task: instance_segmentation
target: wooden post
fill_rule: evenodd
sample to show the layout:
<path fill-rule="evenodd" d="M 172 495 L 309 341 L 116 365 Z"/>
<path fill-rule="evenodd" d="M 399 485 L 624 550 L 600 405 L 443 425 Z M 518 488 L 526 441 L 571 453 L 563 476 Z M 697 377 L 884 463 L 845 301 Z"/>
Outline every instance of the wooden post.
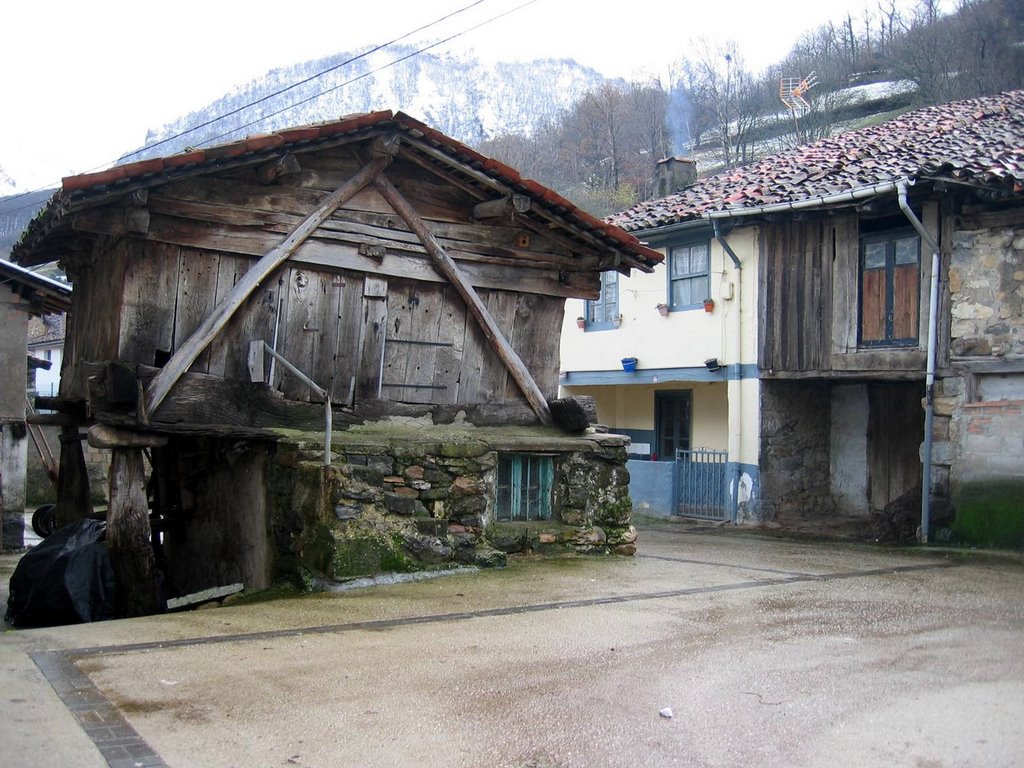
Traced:
<path fill-rule="evenodd" d="M 334 192 L 289 235 L 254 264 L 184 343 L 175 352 L 150 384 L 145 396 L 140 421 L 147 424 L 149 416 L 158 408 L 174 385 L 232 317 L 235 312 L 271 273 L 295 252 L 304 241 L 341 205 L 355 195 L 376 177 L 390 163 L 391 155 L 382 154 L 377 156 Z"/>
<path fill-rule="evenodd" d="M 82 445 L 82 438 L 76 425 L 65 425 L 61 427 L 59 467 L 55 516 L 57 529 L 90 515 L 92 509 L 88 473 Z"/>
<path fill-rule="evenodd" d="M 427 250 L 439 272 L 453 284 L 482 330 L 487 340 L 494 349 L 525 396 L 528 402 L 543 424 L 552 425 L 552 418 L 547 402 L 529 371 L 518 355 L 505 338 L 502 332 L 471 284 L 434 236 L 423 220 L 399 191 L 384 175 L 378 175 L 373 182 L 382 195 L 413 231 Z M 557 333 L 557 329 L 537 329 L 537 333 Z"/>
<path fill-rule="evenodd" d="M 142 448 L 116 448 L 112 450 L 109 480 L 109 505 L 107 519 L 106 539 L 118 586 L 118 613 L 123 617 L 150 615 L 161 611 L 154 554 L 152 543 L 145 484 L 144 462 Z"/>

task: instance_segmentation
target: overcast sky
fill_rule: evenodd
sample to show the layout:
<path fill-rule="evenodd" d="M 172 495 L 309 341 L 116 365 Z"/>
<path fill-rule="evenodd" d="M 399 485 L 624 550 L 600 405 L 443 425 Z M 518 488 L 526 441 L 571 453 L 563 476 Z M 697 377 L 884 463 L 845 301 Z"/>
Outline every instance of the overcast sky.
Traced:
<path fill-rule="evenodd" d="M 0 105 L 0 166 L 22 191 L 54 184 L 63 176 L 104 167 L 126 151 L 142 144 L 147 129 L 168 122 L 273 68 L 388 41 L 471 4 L 473 0 L 428 0 L 264 2 L 260 0 L 175 0 L 163 3 L 144 0 L 9 0 L 4 11 L 4 33 L 0 42 Z M 472 51 L 485 60 L 526 60 L 549 57 L 570 57 L 610 77 L 662 73 L 698 39 L 737 41 L 749 68 L 757 70 L 782 57 L 802 33 L 825 22 L 863 13 L 867 0 L 622 0 L 483 0 L 474 7 L 406 40 L 407 44 L 445 38 L 506 12 L 513 11 L 434 50 Z"/>

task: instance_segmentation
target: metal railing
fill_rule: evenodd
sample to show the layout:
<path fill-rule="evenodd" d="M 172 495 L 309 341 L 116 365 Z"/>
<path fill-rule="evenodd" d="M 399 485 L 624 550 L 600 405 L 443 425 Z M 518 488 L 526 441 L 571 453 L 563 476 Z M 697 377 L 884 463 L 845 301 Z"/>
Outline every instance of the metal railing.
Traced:
<path fill-rule="evenodd" d="M 275 350 L 263 340 L 254 340 L 249 343 L 248 364 L 251 382 L 263 382 L 263 353 L 269 354 L 273 360 L 280 362 L 284 367 L 317 394 L 324 399 L 325 413 L 325 430 L 323 463 L 325 467 L 331 465 L 331 438 L 333 426 L 332 421 L 332 405 L 329 392 L 315 382 Z"/>
<path fill-rule="evenodd" d="M 676 465 L 677 475 L 676 492 L 677 496 L 675 507 L 679 516 L 710 520 L 725 520 L 729 518 L 727 500 L 727 451 L 698 448 L 691 450 L 678 450 L 676 454 Z"/>

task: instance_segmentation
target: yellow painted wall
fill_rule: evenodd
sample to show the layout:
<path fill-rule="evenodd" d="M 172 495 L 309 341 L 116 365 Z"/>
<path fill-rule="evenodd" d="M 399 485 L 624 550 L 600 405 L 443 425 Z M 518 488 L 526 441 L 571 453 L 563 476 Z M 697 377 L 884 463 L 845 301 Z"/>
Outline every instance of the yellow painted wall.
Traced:
<path fill-rule="evenodd" d="M 667 301 L 667 264 L 661 263 L 651 275 L 634 270 L 629 277 L 619 277 L 619 305 L 622 316 L 620 328 L 603 331 L 583 331 L 576 326 L 576 318 L 585 314 L 583 300 L 568 300 L 561 337 L 561 371 L 621 371 L 622 357 L 637 357 L 639 370 L 703 368 L 705 359 L 715 357 L 723 368 L 735 365 L 757 365 L 757 254 L 759 246 L 755 227 L 745 227 L 728 234 L 728 242 L 742 263 L 739 271 L 719 243 L 711 239 L 710 290 L 716 306 L 710 314 L 698 309 L 659 315 L 655 305 Z M 688 389 L 693 392 L 692 446 L 728 450 L 730 460 L 753 465 L 758 464 L 760 387 L 757 378 L 720 382 L 683 382 L 564 387 L 564 393 L 595 396 L 600 421 L 615 430 L 654 430 L 654 394 L 657 390 Z"/>
<path fill-rule="evenodd" d="M 726 450 L 728 442 L 728 388 L 725 382 L 689 382 L 651 385 L 615 385 L 567 387 L 564 392 L 568 395 L 586 395 L 594 397 L 597 406 L 599 422 L 613 429 L 640 430 L 655 430 L 655 391 L 692 391 L 692 446 Z"/>
<path fill-rule="evenodd" d="M 744 228 L 731 233 L 728 241 L 741 260 L 742 285 L 736 286 L 737 273 L 731 261 L 719 244 L 711 239 L 710 290 L 716 306 L 710 314 L 700 309 L 671 312 L 666 318 L 660 315 L 655 306 L 667 301 L 667 265 L 663 262 L 649 275 L 634 269 L 629 277 L 619 276 L 619 308 L 622 316 L 620 328 L 600 331 L 585 331 L 578 328 L 576 318 L 585 315 L 585 301 L 568 299 L 561 334 L 561 371 L 621 370 L 621 358 L 637 357 L 639 369 L 700 367 L 707 358 L 716 357 L 724 364 L 756 362 L 756 238 L 754 228 Z M 730 343 L 736 333 L 736 311 L 741 311 L 740 350 Z"/>

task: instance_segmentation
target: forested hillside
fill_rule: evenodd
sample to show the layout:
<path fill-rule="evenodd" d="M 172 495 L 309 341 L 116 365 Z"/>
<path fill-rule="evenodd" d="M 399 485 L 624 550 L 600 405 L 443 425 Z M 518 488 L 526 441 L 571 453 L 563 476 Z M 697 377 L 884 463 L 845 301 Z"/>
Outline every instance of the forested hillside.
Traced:
<path fill-rule="evenodd" d="M 561 115 L 530 134 L 510 132 L 480 144 L 482 152 L 501 158 L 599 216 L 614 212 L 652 195 L 651 173 L 656 160 L 672 154 L 694 157 L 701 175 L 749 162 L 768 154 L 860 125 L 883 120 L 909 108 L 1024 87 L 1024 0 L 960 0 L 956 13 L 940 15 L 937 0 L 922 0 L 911 13 L 902 13 L 894 0 L 883 0 L 858 17 L 849 16 L 803 35 L 785 59 L 759 75 L 749 72 L 735 43 L 699 44 L 676 61 L 668 82 L 603 83 Z M 780 99 L 780 86 L 786 78 L 809 87 L 795 110 L 789 110 Z"/>

